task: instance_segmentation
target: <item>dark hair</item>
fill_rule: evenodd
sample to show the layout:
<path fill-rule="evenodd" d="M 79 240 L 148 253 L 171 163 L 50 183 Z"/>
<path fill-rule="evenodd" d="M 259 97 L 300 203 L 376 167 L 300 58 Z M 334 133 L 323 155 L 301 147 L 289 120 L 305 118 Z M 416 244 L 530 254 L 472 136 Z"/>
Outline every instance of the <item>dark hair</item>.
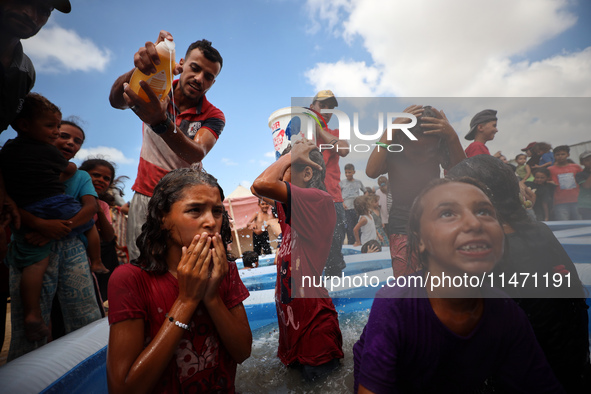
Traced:
<path fill-rule="evenodd" d="M 378 241 L 374 239 L 367 241 L 361 248 L 361 253 L 368 253 L 368 249 L 371 247 L 376 247 L 379 249 L 376 251 L 380 252 L 382 251 L 382 247 L 379 241 Z"/>
<path fill-rule="evenodd" d="M 218 50 L 213 47 L 211 42 L 207 40 L 203 39 L 192 43 L 187 50 L 185 57 L 189 57 L 190 53 L 195 49 L 200 49 L 205 57 L 207 59 L 212 62 L 216 62 L 220 64 L 220 72 L 223 65 L 223 59 Z"/>
<path fill-rule="evenodd" d="M 326 166 L 322 155 L 317 148 L 309 152 L 309 158 L 314 162 L 320 165 L 323 168 L 320 170 L 310 167 L 312 170 L 312 177 L 306 186 L 309 188 L 315 188 L 326 192 L 326 188 L 324 182 L 326 171 Z M 299 172 L 304 170 L 307 165 L 301 164 L 292 164 L 292 171 L 295 170 Z"/>
<path fill-rule="evenodd" d="M 255 263 L 259 261 L 259 256 L 256 252 L 252 251 L 245 251 L 243 254 L 242 258 L 243 260 L 243 264 L 245 268 L 252 268 Z"/>
<path fill-rule="evenodd" d="M 562 145 L 555 147 L 553 151 L 555 153 L 562 151 L 564 151 L 569 154 L 570 152 L 570 147 L 566 145 Z"/>
<path fill-rule="evenodd" d="M 551 145 L 545 142 L 538 142 L 540 143 L 536 143 L 532 148 L 536 153 L 541 154 L 542 154 L 551 150 Z"/>
<path fill-rule="evenodd" d="M 449 178 L 454 179 L 461 177 L 471 177 L 485 184 L 492 191 L 492 201 L 498 213 L 500 221 L 509 225 L 516 230 L 530 226 L 532 221 L 522 204 L 518 180 L 513 170 L 498 159 L 492 156 L 486 155 L 478 155 L 464 160 L 452 168 L 447 175 Z"/>
<path fill-rule="evenodd" d="M 172 205 L 183 197 L 185 189 L 192 186 L 205 185 L 215 188 L 220 192 L 220 200 L 224 201 L 224 194 L 215 177 L 202 171 L 190 168 L 180 168 L 172 171 L 165 175 L 155 187 L 153 195 L 148 204 L 148 209 L 146 221 L 142 227 L 142 231 L 137 239 L 136 244 L 140 252 L 139 258 L 131 262 L 147 271 L 162 275 L 169 270 L 166 261 L 167 245 L 167 240 L 170 234 L 169 230 L 163 228 L 163 220 L 170 211 Z M 232 240 L 229 217 L 224 207 L 222 219 L 222 225 L 220 233 L 224 247 L 227 251 L 227 246 Z M 235 260 L 228 251 L 227 256 L 228 260 Z"/>
<path fill-rule="evenodd" d="M 547 168 L 543 167 L 544 168 L 538 168 L 533 170 L 533 174 L 535 175 L 536 173 L 540 172 L 547 176 L 549 179 L 551 176 L 550 172 Z"/>
<path fill-rule="evenodd" d="M 355 170 L 355 168 L 353 164 L 351 163 L 349 163 L 344 166 L 345 171 L 348 170 L 356 171 Z"/>
<path fill-rule="evenodd" d="M 409 213 L 409 219 L 407 225 L 408 249 L 407 266 L 416 270 L 414 263 L 415 257 L 418 262 L 420 269 L 427 269 L 427 252 L 420 253 L 420 220 L 423 213 L 423 207 L 422 200 L 425 195 L 433 189 L 439 186 L 454 183 L 463 183 L 473 185 L 479 189 L 492 201 L 492 194 L 488 187 L 481 182 L 471 177 L 460 177 L 453 179 L 445 178 L 432 180 L 419 194 L 415 199 Z"/>
<path fill-rule="evenodd" d="M 114 201 L 114 197 L 110 194 L 108 192 L 115 180 L 115 168 L 114 164 L 108 161 L 101 158 L 91 158 L 86 160 L 80 165 L 79 169 L 88 172 L 99 166 L 103 166 L 107 168 L 111 171 L 111 181 L 108 188 L 103 194 L 99 196 L 100 199 L 106 202 L 110 205 L 113 205 Z"/>
<path fill-rule="evenodd" d="M 62 116 L 60 109 L 46 98 L 38 93 L 29 93 L 24 97 L 21 110 L 17 115 L 11 124 L 11 125 L 17 132 L 21 132 L 18 123 L 18 121 L 22 119 L 27 120 L 32 120 L 40 117 L 47 113 L 56 113 Z"/>
<path fill-rule="evenodd" d="M 524 153 L 519 153 L 521 154 L 517 154 L 515 157 L 515 161 L 516 160 L 520 157 L 522 157 L 522 156 L 527 158 L 527 155 Z"/>
<path fill-rule="evenodd" d="M 417 117 L 417 124 L 408 130 L 416 137 L 418 138 L 423 135 L 424 132 L 430 130 L 423 128 L 422 123 L 423 117 L 431 117 L 441 119 L 442 117 L 435 110 L 432 106 L 426 105 L 428 106 L 423 106 L 423 112 L 421 116 Z M 447 169 L 450 165 L 451 161 L 448 146 L 444 138 L 440 137 L 437 148 L 437 152 L 439 152 L 441 156 L 441 164 L 444 169 Z M 402 130 L 397 129 L 393 137 L 393 143 L 398 144 L 402 144 L 405 140 L 406 136 Z"/>
<path fill-rule="evenodd" d="M 78 128 L 81 132 L 83 136 L 83 142 L 85 141 L 86 135 L 84 131 L 80 125 L 76 122 L 74 121 L 72 117 L 70 117 L 66 120 L 63 120 L 61 121 L 61 125 L 69 125 Z"/>

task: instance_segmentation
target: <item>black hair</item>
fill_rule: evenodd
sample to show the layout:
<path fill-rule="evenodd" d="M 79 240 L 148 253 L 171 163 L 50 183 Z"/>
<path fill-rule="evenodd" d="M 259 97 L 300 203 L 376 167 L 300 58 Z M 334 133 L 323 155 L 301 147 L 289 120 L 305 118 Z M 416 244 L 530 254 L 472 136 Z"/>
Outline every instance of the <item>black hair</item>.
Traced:
<path fill-rule="evenodd" d="M 381 252 L 382 251 L 382 247 L 379 241 L 378 241 L 374 239 L 367 241 L 361 248 L 361 253 L 368 253 L 368 249 L 371 247 L 376 247 L 378 248 L 377 252 Z"/>
<path fill-rule="evenodd" d="M 258 263 L 259 257 L 259 256 L 256 252 L 252 251 L 245 251 L 243 254 L 242 258 L 243 260 L 243 264 L 245 268 L 252 268 L 257 261 Z"/>
<path fill-rule="evenodd" d="M 545 142 L 539 142 L 541 143 L 536 143 L 532 148 L 536 153 L 540 154 L 544 154 L 544 153 L 549 151 L 552 149 L 551 145 Z"/>
<path fill-rule="evenodd" d="M 82 134 L 83 138 L 83 142 L 85 141 L 86 137 L 86 135 L 84 131 L 77 121 L 76 123 L 72 118 L 72 117 L 67 118 L 69 119 L 63 120 L 61 121 L 61 125 L 69 125 L 74 127 L 80 130 Z"/>
<path fill-rule="evenodd" d="M 567 153 L 568 154 L 570 154 L 570 147 L 566 145 L 561 145 L 556 147 L 555 147 L 553 151 L 556 155 L 557 152 L 563 151 Z"/>
<path fill-rule="evenodd" d="M 527 155 L 524 153 L 520 153 L 515 156 L 515 160 L 516 160 L 520 157 L 522 156 L 527 158 Z"/>
<path fill-rule="evenodd" d="M 414 260 L 418 261 L 419 269 L 427 269 L 427 264 L 428 258 L 427 251 L 421 253 L 419 248 L 420 242 L 420 220 L 423 213 L 423 207 L 422 200 L 425 195 L 433 189 L 439 186 L 454 183 L 463 183 L 473 185 L 479 189 L 492 201 L 492 194 L 488 187 L 478 180 L 470 177 L 459 177 L 454 179 L 446 178 L 432 180 L 419 194 L 415 199 L 409 213 L 409 219 L 407 225 L 408 247 L 407 266 L 415 271 L 417 267 L 414 266 Z"/>
<path fill-rule="evenodd" d="M 500 221 L 509 225 L 516 230 L 523 228 L 528 228 L 532 223 L 532 219 L 530 218 L 522 204 L 522 200 L 520 196 L 520 189 L 517 177 L 511 168 L 495 157 L 487 155 L 479 155 L 466 159 L 456 165 L 448 172 L 447 176 L 453 179 L 461 177 L 471 177 L 485 184 L 492 192 L 492 201 L 498 213 Z"/>
<path fill-rule="evenodd" d="M 211 42 L 207 40 L 203 39 L 192 43 L 187 50 L 185 57 L 189 57 L 190 53 L 195 49 L 200 49 L 205 57 L 207 59 L 212 62 L 216 63 L 216 62 L 220 64 L 220 72 L 223 65 L 223 59 L 218 50 L 213 47 Z"/>
<path fill-rule="evenodd" d="M 200 170 L 189 168 L 180 168 L 172 171 L 165 175 L 155 187 L 153 195 L 148 204 L 147 221 L 143 224 L 141 233 L 137 239 L 136 244 L 140 252 L 139 258 L 131 263 L 149 272 L 164 274 L 169 270 L 166 262 L 167 246 L 167 240 L 170 235 L 169 230 L 163 227 L 163 221 L 166 215 L 170 212 L 172 205 L 183 197 L 185 189 L 192 186 L 205 185 L 215 188 L 219 191 L 221 201 L 225 199 L 223 191 L 216 178 Z M 222 217 L 222 224 L 220 233 L 224 247 L 227 251 L 227 245 L 232 242 L 232 237 L 228 213 L 224 207 Z M 228 251 L 227 256 L 228 260 L 236 260 Z"/>
<path fill-rule="evenodd" d="M 79 169 L 88 172 L 99 166 L 103 166 L 107 168 L 111 171 L 111 181 L 108 188 L 103 194 L 99 196 L 100 199 L 106 202 L 110 205 L 113 205 L 114 201 L 114 197 L 108 192 L 111 187 L 115 181 L 115 165 L 111 162 L 101 158 L 91 158 L 86 160 L 80 165 Z"/>
<path fill-rule="evenodd" d="M 542 168 L 538 168 L 533 170 L 533 174 L 535 175 L 536 173 L 540 172 L 547 176 L 549 179 L 551 176 L 550 172 L 547 168 L 543 167 Z"/>
<path fill-rule="evenodd" d="M 21 132 L 18 122 L 20 120 L 32 120 L 40 117 L 47 113 L 58 113 L 61 119 L 62 114 L 59 108 L 45 97 L 37 93 L 28 93 L 23 100 L 21 110 L 12 122 L 11 125 L 17 132 Z"/>
<path fill-rule="evenodd" d="M 344 166 L 345 171 L 348 170 L 356 171 L 355 170 L 355 168 L 353 164 L 351 163 L 349 163 Z"/>
<path fill-rule="evenodd" d="M 317 148 L 309 152 L 309 158 L 314 162 L 318 164 L 322 167 L 321 170 L 319 170 L 310 166 L 312 169 L 312 177 L 306 186 L 309 188 L 315 188 L 326 192 L 326 188 L 324 182 L 326 171 L 326 166 L 322 155 Z M 304 170 L 307 165 L 301 164 L 292 164 L 292 171 L 295 170 L 299 172 Z"/>
<path fill-rule="evenodd" d="M 364 195 L 362 196 L 356 197 L 354 200 L 354 208 L 356 212 L 359 216 L 368 214 L 369 212 L 370 207 L 369 203 L 370 201 L 369 196 Z"/>

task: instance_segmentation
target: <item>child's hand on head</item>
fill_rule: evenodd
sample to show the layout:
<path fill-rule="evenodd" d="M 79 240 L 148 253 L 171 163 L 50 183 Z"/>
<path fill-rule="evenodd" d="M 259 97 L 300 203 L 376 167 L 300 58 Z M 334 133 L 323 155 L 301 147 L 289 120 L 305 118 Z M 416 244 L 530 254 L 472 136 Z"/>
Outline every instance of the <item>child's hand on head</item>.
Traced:
<path fill-rule="evenodd" d="M 309 155 L 311 151 L 317 149 L 316 145 L 312 141 L 308 140 L 304 137 L 294 143 L 291 151 L 292 163 L 295 163 L 307 165 L 318 170 L 322 169 L 321 165 L 316 163 L 310 159 Z"/>

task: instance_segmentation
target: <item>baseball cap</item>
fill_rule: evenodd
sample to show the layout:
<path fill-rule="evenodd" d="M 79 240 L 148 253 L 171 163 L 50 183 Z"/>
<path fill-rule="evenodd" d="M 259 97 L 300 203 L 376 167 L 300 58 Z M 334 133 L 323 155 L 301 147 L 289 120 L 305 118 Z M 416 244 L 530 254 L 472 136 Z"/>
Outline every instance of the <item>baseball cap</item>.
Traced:
<path fill-rule="evenodd" d="M 532 142 L 528 144 L 525 148 L 521 149 L 521 151 L 525 151 L 524 152 L 531 149 L 532 148 L 538 143 L 536 142 Z"/>
<path fill-rule="evenodd" d="M 579 157 L 580 161 L 581 161 L 586 158 L 591 156 L 591 151 L 587 150 L 589 151 L 583 151 L 585 152 L 581 153 Z"/>
<path fill-rule="evenodd" d="M 56 10 L 57 10 L 63 13 L 69 13 L 71 10 L 71 5 L 69 0 L 50 0 L 50 2 Z"/>
<path fill-rule="evenodd" d="M 476 132 L 477 126 L 480 124 L 487 123 L 491 121 L 496 121 L 497 119 L 496 115 L 497 111 L 495 110 L 488 109 L 481 111 L 475 115 L 472 119 L 470 123 L 470 131 L 466 134 L 465 139 L 468 140 L 474 140 Z"/>
<path fill-rule="evenodd" d="M 337 99 L 335 97 L 332 91 L 330 90 L 320 90 L 314 97 L 312 102 L 319 101 L 325 101 L 330 100 L 334 102 L 334 106 L 337 107 L 338 105 Z"/>

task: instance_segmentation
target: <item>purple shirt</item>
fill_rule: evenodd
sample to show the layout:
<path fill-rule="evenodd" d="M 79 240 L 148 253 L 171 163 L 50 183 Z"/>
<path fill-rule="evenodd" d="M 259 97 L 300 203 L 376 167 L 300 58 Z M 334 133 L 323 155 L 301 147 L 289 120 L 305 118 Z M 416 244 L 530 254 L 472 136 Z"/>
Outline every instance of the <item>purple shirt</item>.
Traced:
<path fill-rule="evenodd" d="M 376 393 L 471 392 L 482 388 L 486 380 L 491 378 L 503 392 L 559 393 L 563 391 L 547 362 L 524 312 L 509 298 L 484 298 L 484 308 L 482 317 L 472 332 L 464 337 L 451 332 L 435 315 L 424 288 L 385 288 L 379 291 L 373 304 L 368 322 L 358 342 L 354 345 L 355 381 L 355 393 L 359 384 Z M 483 289 L 484 295 L 499 292 L 492 289 Z"/>

